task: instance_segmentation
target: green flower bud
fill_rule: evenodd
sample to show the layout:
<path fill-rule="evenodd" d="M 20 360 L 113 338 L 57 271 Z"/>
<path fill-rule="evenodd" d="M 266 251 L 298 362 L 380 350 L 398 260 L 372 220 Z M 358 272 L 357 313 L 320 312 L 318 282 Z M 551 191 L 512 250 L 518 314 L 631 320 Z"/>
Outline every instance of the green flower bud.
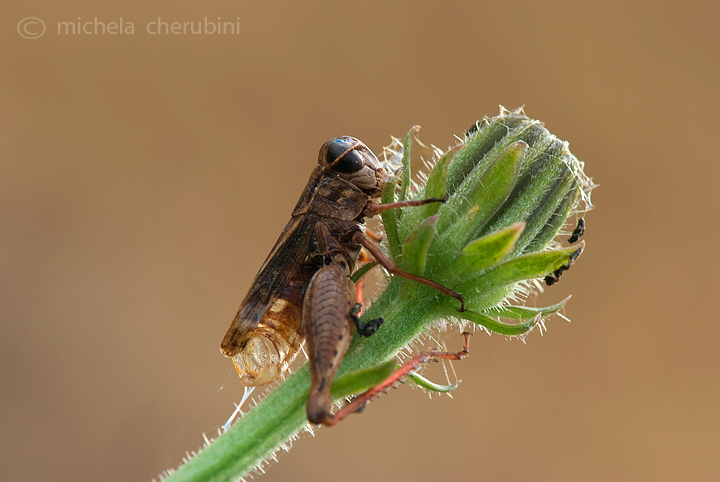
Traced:
<path fill-rule="evenodd" d="M 460 319 L 475 323 L 490 331 L 512 336 L 524 335 L 550 314 L 557 312 L 565 303 L 546 308 L 526 308 L 519 306 L 536 281 L 547 277 L 550 284 L 577 259 L 584 246 L 583 242 L 571 247 L 562 247 L 555 240 L 570 215 L 591 209 L 590 193 L 595 184 L 583 173 L 583 165 L 568 149 L 567 143 L 559 140 L 538 122 L 530 119 L 520 110 L 512 112 L 502 109 L 500 115 L 477 123 L 459 145 L 439 155 L 425 182 L 418 186 L 411 199 L 448 196 L 447 203 L 384 212 L 383 223 L 387 233 L 387 251 L 403 270 L 431 279 L 465 296 L 467 311 L 459 313 L 456 301 L 429 287 L 398 277 L 392 277 L 387 288 L 375 304 L 385 309 L 390 306 L 425 314 L 424 320 L 416 325 L 419 334 L 438 318 Z M 417 128 L 412 128 L 401 148 L 399 144 L 385 150 L 401 157 L 404 168 L 400 188 L 395 184 L 387 185 L 382 202 L 402 200 L 408 196 L 410 181 L 410 155 Z M 367 316 L 378 315 L 373 309 Z"/>

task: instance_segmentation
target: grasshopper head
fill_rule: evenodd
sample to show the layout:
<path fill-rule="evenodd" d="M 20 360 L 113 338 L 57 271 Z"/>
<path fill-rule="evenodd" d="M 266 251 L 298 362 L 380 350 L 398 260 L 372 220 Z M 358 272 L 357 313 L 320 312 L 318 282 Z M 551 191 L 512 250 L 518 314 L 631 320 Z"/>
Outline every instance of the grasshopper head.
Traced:
<path fill-rule="evenodd" d="M 349 136 L 340 136 L 325 143 L 320 150 L 318 162 L 326 171 L 333 173 L 364 191 L 374 195 L 379 192 L 387 175 L 373 152 L 363 143 L 357 139 Z"/>

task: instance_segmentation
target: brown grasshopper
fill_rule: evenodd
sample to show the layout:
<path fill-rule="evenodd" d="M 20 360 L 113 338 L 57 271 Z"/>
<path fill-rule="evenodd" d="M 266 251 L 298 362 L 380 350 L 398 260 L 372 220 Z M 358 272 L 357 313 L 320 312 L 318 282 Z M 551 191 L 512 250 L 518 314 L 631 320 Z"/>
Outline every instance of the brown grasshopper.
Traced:
<path fill-rule="evenodd" d="M 249 386 L 265 385 L 274 382 L 292 363 L 306 337 L 312 380 L 311 389 L 307 404 L 308 419 L 313 423 L 334 424 L 330 387 L 356 328 L 363 336 L 370 336 L 379 328 L 382 318 L 363 324 L 357 316 L 360 306 L 353 304 L 353 285 L 349 277 L 354 270 L 361 249 L 365 248 L 389 273 L 425 284 L 461 301 L 460 311 L 464 310 L 463 296 L 435 282 L 400 270 L 364 233 L 364 220 L 387 209 L 445 201 L 441 199 L 427 199 L 380 204 L 375 202 L 390 177 L 371 150 L 356 138 L 344 136 L 327 141 L 321 148 L 317 165 L 293 211 L 292 216 L 255 278 L 221 344 L 221 352 L 232 360 L 244 385 Z"/>

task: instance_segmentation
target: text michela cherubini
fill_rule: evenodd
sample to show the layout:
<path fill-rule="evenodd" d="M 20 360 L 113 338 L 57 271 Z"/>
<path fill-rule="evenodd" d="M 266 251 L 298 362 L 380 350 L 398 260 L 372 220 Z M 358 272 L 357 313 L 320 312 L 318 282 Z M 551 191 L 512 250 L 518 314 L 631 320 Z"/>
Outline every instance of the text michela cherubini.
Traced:
<path fill-rule="evenodd" d="M 144 24 L 144 33 L 152 35 L 236 35 L 240 33 L 240 16 L 233 21 L 225 21 L 219 16 L 216 20 L 205 17 L 201 20 L 185 21 L 170 21 L 158 18 Z M 91 20 L 78 17 L 77 21 L 57 22 L 57 34 L 62 35 L 134 35 L 136 31 L 136 22 L 130 21 L 120 17 L 116 20 L 108 21 L 95 17 Z"/>

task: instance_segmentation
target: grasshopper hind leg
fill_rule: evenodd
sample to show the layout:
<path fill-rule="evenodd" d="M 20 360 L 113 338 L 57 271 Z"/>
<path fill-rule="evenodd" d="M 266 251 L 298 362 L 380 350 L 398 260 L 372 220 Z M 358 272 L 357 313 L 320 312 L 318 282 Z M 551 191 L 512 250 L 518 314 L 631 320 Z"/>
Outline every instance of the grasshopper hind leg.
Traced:
<path fill-rule="evenodd" d="M 363 411 L 366 405 L 370 400 L 384 392 L 399 382 L 405 377 L 416 370 L 422 365 L 432 361 L 444 359 L 449 360 L 460 360 L 466 357 L 469 352 L 469 338 L 471 334 L 468 332 L 463 332 L 464 342 L 463 348 L 457 352 L 450 352 L 433 350 L 422 352 L 406 361 L 403 365 L 394 372 L 384 381 L 356 397 L 349 403 L 344 406 L 333 415 L 326 417 L 322 423 L 327 426 L 334 426 L 350 414 Z"/>
<path fill-rule="evenodd" d="M 303 325 L 306 336 L 308 354 L 311 371 L 311 386 L 307 404 L 308 420 L 313 423 L 325 423 L 331 416 L 332 400 L 330 389 L 340 364 L 348 348 L 355 326 L 350 320 L 350 312 L 353 286 L 340 263 L 333 263 L 318 270 L 312 279 L 306 294 L 303 310 Z"/>

